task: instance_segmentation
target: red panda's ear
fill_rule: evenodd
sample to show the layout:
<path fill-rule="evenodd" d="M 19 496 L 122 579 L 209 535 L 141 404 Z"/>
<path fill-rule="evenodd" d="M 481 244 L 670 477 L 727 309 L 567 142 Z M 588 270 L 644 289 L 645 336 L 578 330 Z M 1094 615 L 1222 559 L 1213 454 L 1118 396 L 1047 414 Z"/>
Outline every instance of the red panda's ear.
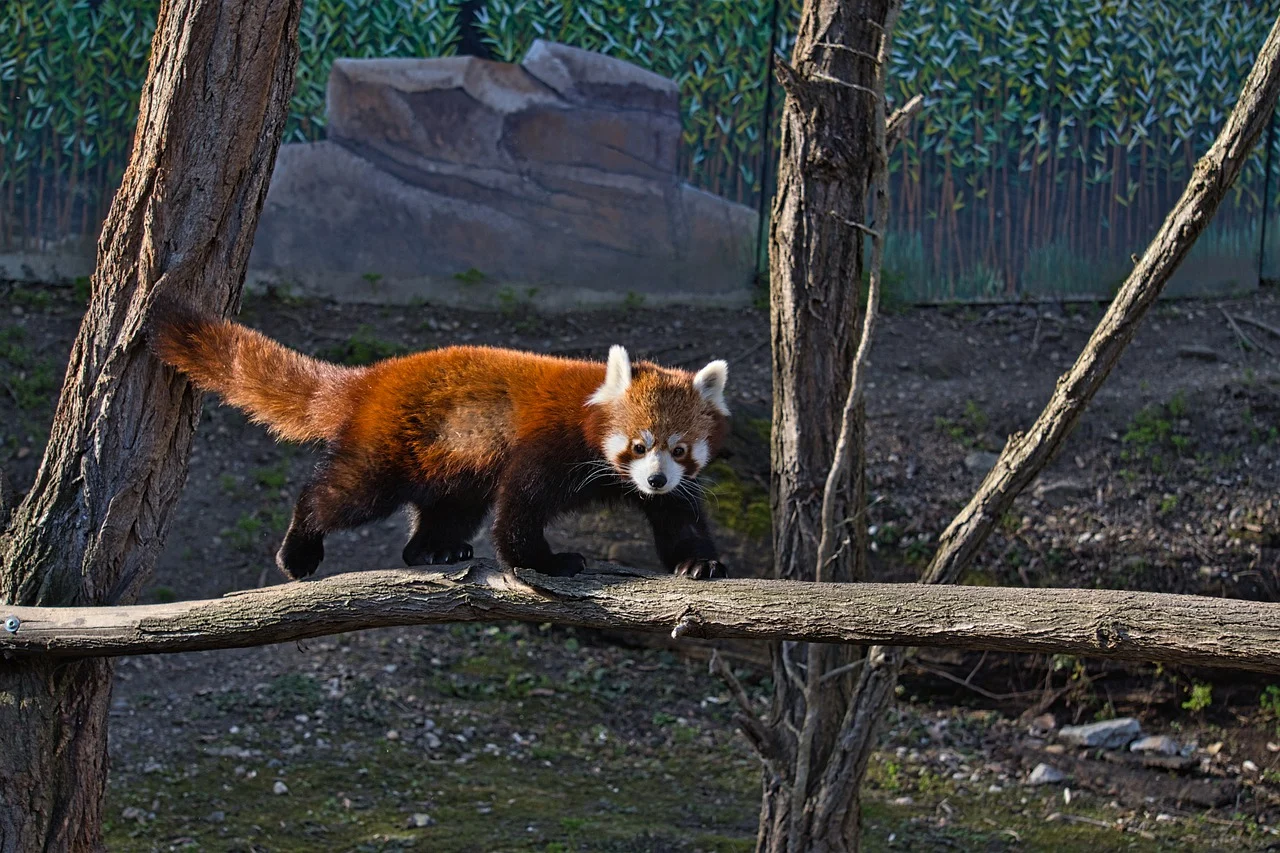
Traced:
<path fill-rule="evenodd" d="M 725 387 L 727 380 L 727 363 L 723 360 L 716 360 L 709 363 L 694 376 L 693 383 L 694 387 L 705 400 L 722 415 L 726 416 L 730 414 L 724 398 Z"/>
<path fill-rule="evenodd" d="M 610 349 L 604 382 L 587 401 L 587 405 L 597 405 L 612 402 L 624 396 L 630 386 L 632 377 L 630 360 L 626 349 L 619 345 L 614 345 Z"/>

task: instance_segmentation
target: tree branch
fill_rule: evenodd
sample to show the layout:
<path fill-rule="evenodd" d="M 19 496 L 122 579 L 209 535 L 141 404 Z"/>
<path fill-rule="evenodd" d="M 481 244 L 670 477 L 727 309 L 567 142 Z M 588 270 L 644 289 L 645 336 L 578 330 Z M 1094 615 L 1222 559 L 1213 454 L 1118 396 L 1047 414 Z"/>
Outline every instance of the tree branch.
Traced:
<path fill-rule="evenodd" d="M 371 628 L 435 623 L 513 621 L 660 632 L 688 619 L 690 636 L 892 645 L 940 646 L 1049 654 L 1058 653 L 1280 672 L 1280 604 L 1129 591 L 954 587 L 907 584 L 818 583 L 752 579 L 700 582 L 602 564 L 576 578 L 554 578 L 523 570 L 507 574 L 488 561 L 478 560 L 451 572 L 400 570 L 357 572 L 235 593 L 220 599 L 122 607 L 0 607 L 0 656 L 94 657 L 179 652 L 264 645 Z"/>
<path fill-rule="evenodd" d="M 894 110 L 887 120 L 886 125 L 886 143 L 887 151 L 891 152 L 894 146 L 904 137 L 911 122 L 924 106 L 924 96 L 918 93 L 900 107 Z"/>

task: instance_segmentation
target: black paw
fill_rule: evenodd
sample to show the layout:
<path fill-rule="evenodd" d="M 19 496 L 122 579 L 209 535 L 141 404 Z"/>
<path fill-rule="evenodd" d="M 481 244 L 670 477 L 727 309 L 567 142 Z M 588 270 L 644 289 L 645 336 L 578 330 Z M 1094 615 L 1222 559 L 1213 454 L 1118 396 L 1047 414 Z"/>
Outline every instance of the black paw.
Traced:
<path fill-rule="evenodd" d="M 576 575 L 586 569 L 586 559 L 578 553 L 565 552 L 553 554 L 550 560 L 543 565 L 537 568 L 542 574 L 565 577 Z"/>
<path fill-rule="evenodd" d="M 287 536 L 276 554 L 276 565 L 285 576 L 292 580 L 299 580 L 314 574 L 324 556 L 324 549 L 322 540 L 291 538 Z"/>
<path fill-rule="evenodd" d="M 716 559 L 689 559 L 681 562 L 674 568 L 674 575 L 700 580 L 728 577 L 726 565 Z"/>
<path fill-rule="evenodd" d="M 434 545 L 422 547 L 407 545 L 402 554 L 403 560 L 407 566 L 414 566 L 452 564 L 460 561 L 472 559 L 473 549 L 470 543 L 462 542 L 450 545 Z"/>

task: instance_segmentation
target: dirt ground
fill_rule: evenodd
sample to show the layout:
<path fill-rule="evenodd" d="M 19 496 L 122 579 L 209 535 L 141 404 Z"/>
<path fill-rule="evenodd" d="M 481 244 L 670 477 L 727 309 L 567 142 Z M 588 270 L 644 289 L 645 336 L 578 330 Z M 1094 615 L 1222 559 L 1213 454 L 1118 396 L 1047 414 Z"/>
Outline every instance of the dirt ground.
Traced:
<path fill-rule="evenodd" d="M 732 726 L 725 688 L 706 673 L 704 647 L 659 648 L 550 626 L 498 625 L 385 630 L 271 648 L 122 660 L 111 723 L 110 847 L 114 850 L 751 850 L 758 802 L 759 765 Z M 1270 849 L 1280 825 L 1280 687 L 1251 676 L 1059 658 L 932 652 L 913 658 L 867 786 L 866 846 L 873 850 L 1163 850 Z M 964 581 L 969 584 L 1132 588 L 1276 600 L 1280 594 L 1280 343 L 1262 325 L 1280 329 L 1280 296 L 1265 290 L 1253 298 L 1224 303 L 1166 302 L 1156 308 L 1053 467 L 1018 502 Z M 874 573 L 881 579 L 910 580 L 929 559 L 937 534 L 971 494 L 1008 434 L 1028 426 L 1101 315 L 1101 305 L 921 308 L 885 317 L 874 348 L 869 408 Z M 515 302 L 499 313 L 342 305 L 262 296 L 247 298 L 243 321 L 307 352 L 353 363 L 408 350 L 466 341 L 601 358 L 611 343 L 626 344 L 634 356 L 687 367 L 728 358 L 735 431 L 724 458 L 711 469 L 718 534 L 733 572 L 761 574 L 768 569 L 769 320 L 761 310 L 679 312 L 635 306 L 608 312 L 539 316 Z M 275 443 L 235 411 L 209 403 L 195 444 L 188 485 L 145 601 L 203 598 L 281 581 L 270 561 L 315 454 Z M 0 285 L 0 467 L 19 496 L 33 478 L 84 295 L 72 288 Z M 657 566 L 641 519 L 601 511 L 563 520 L 551 532 L 552 544 L 640 566 Z M 1055 726 L 1135 715 L 1148 733 L 1170 735 L 1186 753 L 1162 762 L 1121 753 L 1065 751 L 1053 738 Z M 406 525 L 399 517 L 329 539 L 321 574 L 397 565 Z M 769 690 L 762 648 L 746 645 L 730 651 L 763 711 Z M 1066 775 L 1060 783 L 1028 786 L 1029 771 L 1043 761 Z"/>

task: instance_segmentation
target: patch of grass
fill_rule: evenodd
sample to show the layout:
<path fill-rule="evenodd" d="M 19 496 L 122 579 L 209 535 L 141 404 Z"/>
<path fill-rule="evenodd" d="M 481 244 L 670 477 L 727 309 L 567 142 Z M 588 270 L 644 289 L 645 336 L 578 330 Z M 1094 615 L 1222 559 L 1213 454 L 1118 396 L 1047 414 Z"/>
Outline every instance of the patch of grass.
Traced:
<path fill-rule="evenodd" d="M 263 521 L 255 514 L 243 513 L 236 520 L 233 525 L 222 530 L 221 534 L 233 548 L 242 552 L 251 553 L 258 551 L 261 544 L 261 539 L 265 526 Z"/>
<path fill-rule="evenodd" d="M 706 467 L 705 474 L 711 481 L 707 485 L 712 517 L 724 527 L 754 539 L 766 540 L 771 536 L 772 520 L 768 490 L 755 483 L 743 480 L 731 466 L 722 460 L 716 460 Z"/>
<path fill-rule="evenodd" d="M 935 418 L 935 428 L 966 447 L 976 447 L 980 445 L 983 434 L 988 426 L 989 420 L 985 412 L 976 401 L 969 399 L 965 403 L 962 415 L 957 419 L 942 417 Z"/>
<path fill-rule="evenodd" d="M 324 359 L 342 364 L 353 366 L 362 366 L 407 353 L 408 349 L 399 344 L 379 339 L 369 324 L 361 324 L 346 341 L 321 350 L 319 356 Z"/>
<path fill-rule="evenodd" d="M 746 428 L 757 438 L 767 446 L 771 441 L 772 433 L 772 422 L 771 418 L 755 417 L 746 419 L 745 424 Z"/>
<path fill-rule="evenodd" d="M 44 311 L 49 308 L 53 300 L 49 291 L 42 287 L 15 285 L 10 294 L 11 304 L 35 311 Z"/>
<path fill-rule="evenodd" d="M 240 490 L 240 479 L 234 475 L 229 473 L 224 473 L 220 475 L 218 480 L 220 489 L 228 496 L 234 496 L 238 494 Z"/>
<path fill-rule="evenodd" d="M 177 593 L 170 587 L 163 585 L 158 585 L 149 590 L 149 597 L 157 603 L 169 603 L 177 600 Z"/>
<path fill-rule="evenodd" d="M 1189 698 L 1180 705 L 1183 709 L 1198 713 L 1203 711 L 1212 705 L 1212 684 L 1196 682 L 1191 685 Z"/>
<path fill-rule="evenodd" d="M 288 459 L 283 459 L 273 465 L 256 468 L 252 473 L 253 478 L 262 487 L 275 490 L 283 488 L 287 482 L 289 470 L 289 463 Z"/>
<path fill-rule="evenodd" d="M 78 304 L 85 305 L 89 302 L 92 293 L 91 284 L 91 280 L 89 276 L 76 276 L 72 282 L 72 295 L 74 299 Z"/>
<path fill-rule="evenodd" d="M 462 284 L 467 285 L 474 285 L 486 280 L 487 276 L 476 268 L 472 267 L 464 271 L 454 274 L 453 278 Z"/>
<path fill-rule="evenodd" d="M 635 291 L 628 291 L 622 303 L 622 307 L 627 310 L 635 310 L 643 307 L 645 300 L 645 296 Z"/>
<path fill-rule="evenodd" d="M 1146 406 L 1135 415 L 1121 439 L 1125 448 L 1121 453 L 1121 460 L 1132 463 L 1146 461 L 1154 473 L 1162 473 L 1167 469 L 1166 455 L 1171 454 L 1178 458 L 1193 455 L 1193 438 L 1183 431 L 1182 422 L 1188 412 L 1188 406 L 1180 390 L 1166 403 Z"/>
<path fill-rule="evenodd" d="M 269 703 L 277 707 L 310 709 L 320 704 L 323 698 L 323 688 L 317 679 L 309 675 L 298 673 L 286 673 L 273 679 L 263 692 L 263 698 Z"/>

